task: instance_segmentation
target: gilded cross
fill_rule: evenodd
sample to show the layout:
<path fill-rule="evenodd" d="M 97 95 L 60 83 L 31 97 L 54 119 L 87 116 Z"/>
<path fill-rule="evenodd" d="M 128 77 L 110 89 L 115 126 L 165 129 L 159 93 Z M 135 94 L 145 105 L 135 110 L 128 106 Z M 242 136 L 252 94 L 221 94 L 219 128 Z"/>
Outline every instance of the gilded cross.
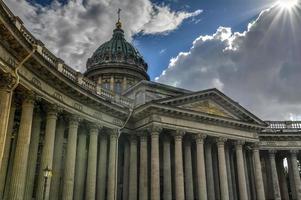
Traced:
<path fill-rule="evenodd" d="M 120 15 L 121 9 L 119 7 L 117 12 L 118 14 L 118 23 L 120 20 Z"/>

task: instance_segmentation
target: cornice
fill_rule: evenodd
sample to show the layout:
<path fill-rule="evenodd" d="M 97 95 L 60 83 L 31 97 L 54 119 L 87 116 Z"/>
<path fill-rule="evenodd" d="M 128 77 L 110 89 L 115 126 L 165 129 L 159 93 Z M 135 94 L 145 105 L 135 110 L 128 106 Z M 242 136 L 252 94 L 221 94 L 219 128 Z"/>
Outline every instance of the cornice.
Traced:
<path fill-rule="evenodd" d="M 150 102 L 150 103 L 145 104 L 135 109 L 133 114 L 134 118 L 141 118 L 152 113 L 152 114 L 159 113 L 166 115 L 169 115 L 173 117 L 181 117 L 186 119 L 190 119 L 195 121 L 199 121 L 201 119 L 205 122 L 213 124 L 222 124 L 226 126 L 234 127 L 242 129 L 252 129 L 258 131 L 262 130 L 265 126 L 249 123 L 233 119 L 231 119 L 219 116 L 214 116 L 209 114 L 196 112 L 197 111 L 192 111 L 166 105 L 158 104 Z"/>

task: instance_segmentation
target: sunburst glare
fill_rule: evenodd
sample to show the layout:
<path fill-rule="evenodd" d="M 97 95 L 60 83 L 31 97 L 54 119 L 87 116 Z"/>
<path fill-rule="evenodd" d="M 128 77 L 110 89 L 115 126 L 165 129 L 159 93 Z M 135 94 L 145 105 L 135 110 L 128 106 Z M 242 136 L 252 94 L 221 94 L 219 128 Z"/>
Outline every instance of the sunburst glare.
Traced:
<path fill-rule="evenodd" d="M 297 6 L 298 2 L 298 0 L 278 0 L 277 3 L 277 5 L 281 7 L 282 8 L 287 9 L 291 9 Z"/>

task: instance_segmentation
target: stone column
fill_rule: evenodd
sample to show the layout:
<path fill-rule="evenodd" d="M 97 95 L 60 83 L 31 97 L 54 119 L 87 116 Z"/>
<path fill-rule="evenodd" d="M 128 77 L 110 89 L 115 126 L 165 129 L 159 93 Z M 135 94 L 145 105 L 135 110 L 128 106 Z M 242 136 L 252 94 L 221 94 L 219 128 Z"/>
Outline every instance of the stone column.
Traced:
<path fill-rule="evenodd" d="M 7 176 L 9 159 L 11 146 L 14 122 L 16 107 L 15 103 L 13 102 L 12 101 L 9 117 L 9 119 L 7 131 L 7 135 L 5 141 L 4 153 L 3 156 L 2 161 L 2 165 L 0 165 L 0 199 L 3 197 L 4 193 L 5 181 Z"/>
<path fill-rule="evenodd" d="M 117 177 L 116 170 L 117 172 L 116 167 L 117 151 L 118 134 L 118 130 L 116 129 L 112 130 L 111 130 L 109 134 L 110 134 L 110 147 L 109 154 L 108 173 L 107 192 L 107 200 L 116 200 L 116 194 L 117 187 L 116 179 L 117 181 L 116 175 Z"/>
<path fill-rule="evenodd" d="M 283 157 L 279 157 L 281 158 L 276 159 L 277 173 L 278 171 L 279 179 L 280 187 L 280 191 L 282 198 L 282 200 L 289 200 L 289 197 L 288 190 L 286 177 L 283 163 Z"/>
<path fill-rule="evenodd" d="M 257 198 L 259 200 L 265 200 L 265 196 L 264 187 L 262 171 L 260 157 L 259 150 L 257 145 L 256 144 L 253 148 L 253 159 L 254 163 L 255 179 L 256 190 Z"/>
<path fill-rule="evenodd" d="M 229 195 L 229 199 L 234 200 L 233 187 L 232 175 L 231 170 L 230 154 L 231 152 L 231 147 L 229 144 L 225 146 L 225 157 L 226 161 L 227 175 L 228 181 Z"/>
<path fill-rule="evenodd" d="M 159 135 L 161 131 L 162 130 L 158 127 L 152 127 L 150 131 L 151 137 L 151 199 L 154 200 L 160 200 L 160 176 L 159 157 Z"/>
<path fill-rule="evenodd" d="M 291 156 L 289 155 L 288 154 L 287 160 L 288 164 L 288 168 L 289 182 L 291 191 L 291 195 L 292 199 L 296 199 L 296 189 L 294 181 L 294 176 L 292 166 Z"/>
<path fill-rule="evenodd" d="M 165 135 L 163 138 L 163 199 L 166 200 L 172 200 L 172 190 L 171 166 L 171 162 L 170 143 L 170 137 Z"/>
<path fill-rule="evenodd" d="M 123 77 L 122 88 L 124 92 L 127 88 L 127 78 L 125 77 Z"/>
<path fill-rule="evenodd" d="M 111 76 L 110 81 L 110 90 L 113 91 L 114 91 L 115 84 L 114 77 L 115 76 Z"/>
<path fill-rule="evenodd" d="M 54 147 L 55 137 L 55 133 L 57 117 L 57 113 L 58 111 L 57 106 L 53 105 L 51 105 L 47 107 L 46 126 L 45 131 L 44 142 L 41 159 L 40 166 L 40 168 L 38 180 L 38 186 L 36 196 L 37 194 L 37 199 L 43 199 L 44 191 L 45 189 L 45 200 L 49 199 L 49 194 L 50 188 L 51 178 L 50 176 L 47 180 L 46 186 L 44 183 L 45 178 L 44 177 L 44 169 L 48 167 L 48 168 L 52 169 L 53 157 Z"/>
<path fill-rule="evenodd" d="M 138 177 L 137 170 L 137 139 L 135 135 L 131 135 L 130 138 L 130 159 L 129 178 L 129 199 L 132 200 L 136 200 L 137 198 L 138 187 L 137 186 Z"/>
<path fill-rule="evenodd" d="M 272 178 L 273 190 L 274 194 L 274 198 L 275 200 L 279 200 L 281 199 L 280 190 L 278 179 L 277 168 L 276 169 L 275 155 L 276 151 L 271 151 L 273 150 L 269 151 L 269 156 L 271 168 Z"/>
<path fill-rule="evenodd" d="M 129 148 L 129 142 L 126 140 L 124 143 L 124 160 L 123 177 L 123 198 L 121 199 L 125 200 L 128 200 L 129 182 L 129 159 L 130 155 Z"/>
<path fill-rule="evenodd" d="M 35 113 L 33 118 L 32 129 L 30 144 L 29 148 L 29 152 L 27 168 L 26 179 L 26 183 L 24 196 L 24 200 L 32 200 L 32 198 L 34 187 L 34 183 L 36 167 L 37 162 L 38 150 L 40 138 L 41 127 L 41 123 L 42 119 L 41 118 L 40 111 L 37 109 L 35 109 Z"/>
<path fill-rule="evenodd" d="M 206 137 L 206 135 L 204 134 L 199 134 L 195 136 L 196 146 L 196 151 L 197 159 L 196 157 L 197 167 L 197 181 L 198 185 L 197 189 L 198 193 L 198 199 L 201 200 L 207 200 L 207 194 L 206 175 L 205 167 L 204 148 L 204 140 Z M 212 153 L 210 152 L 209 152 L 210 154 Z M 212 161 L 211 164 L 212 166 Z M 212 178 L 213 180 L 213 177 Z"/>
<path fill-rule="evenodd" d="M 299 152 L 296 150 L 291 150 L 290 153 L 292 168 L 292 169 L 294 180 L 296 194 L 296 198 L 299 200 L 301 200 L 301 186 L 300 173 L 298 167 L 297 159 L 296 154 Z"/>
<path fill-rule="evenodd" d="M 140 171 L 139 178 L 139 200 L 147 200 L 148 198 L 148 162 L 147 143 L 147 136 L 145 133 L 141 133 L 140 136 Z"/>
<path fill-rule="evenodd" d="M 96 186 L 97 166 L 97 153 L 98 133 L 98 128 L 96 125 L 90 124 L 89 129 L 89 142 L 88 161 L 87 175 L 86 184 L 86 200 L 95 200 L 96 194 Z"/>
<path fill-rule="evenodd" d="M 55 146 L 54 153 L 52 175 L 52 179 L 50 187 L 50 195 L 49 199 L 54 200 L 56 200 L 60 198 L 59 193 L 61 185 L 60 182 L 62 174 L 61 175 L 62 165 L 62 160 L 63 150 L 64 140 L 65 126 L 65 122 L 62 116 L 61 116 L 58 121 L 55 138 Z"/>
<path fill-rule="evenodd" d="M 32 92 L 23 100 L 22 107 L 22 111 L 20 124 L 19 128 L 18 137 L 13 164 L 10 192 L 9 193 L 9 199 L 19 200 L 23 200 L 24 193 L 25 189 L 26 179 L 27 165 L 30 141 L 32 125 L 33 114 L 34 104 L 34 98 Z"/>
<path fill-rule="evenodd" d="M 248 198 L 247 188 L 246 183 L 246 177 L 244 162 L 242 147 L 242 145 L 245 143 L 242 141 L 236 141 L 235 145 L 236 151 L 237 169 L 238 177 L 239 199 L 242 200 L 247 200 Z"/>
<path fill-rule="evenodd" d="M 182 138 L 186 132 L 179 130 L 178 129 L 174 135 L 175 145 L 175 199 L 179 200 L 183 200 L 185 199 L 184 184 L 183 162 L 182 145 Z"/>
<path fill-rule="evenodd" d="M 217 141 L 218 152 L 219 170 L 220 181 L 221 199 L 224 200 L 229 200 L 228 182 L 227 175 L 226 165 L 225 156 L 225 149 L 224 144 L 226 141 L 226 139 L 224 138 L 219 138 Z"/>
<path fill-rule="evenodd" d="M 100 136 L 99 153 L 98 164 L 97 183 L 97 200 L 101 200 L 105 199 L 106 184 L 107 168 L 107 135 L 103 133 L 103 130 L 101 130 Z"/>
<path fill-rule="evenodd" d="M 0 105 L 0 166 L 2 166 L 2 162 L 7 134 L 9 119 L 9 117 L 11 105 L 13 91 L 10 90 L 12 90 L 16 80 L 12 75 L 8 73 L 3 73 L 5 74 L 0 74 L 0 100 L 1 98 Z"/>
<path fill-rule="evenodd" d="M 212 159 L 212 144 L 209 142 L 205 144 L 205 153 L 206 163 L 205 161 L 206 177 L 207 188 L 208 196 L 207 194 L 208 200 L 215 200 L 214 182 L 213 168 Z"/>
<path fill-rule="evenodd" d="M 65 163 L 64 176 L 63 189 L 63 193 L 62 195 L 64 200 L 72 200 L 73 198 L 74 181 L 75 173 L 76 154 L 77 144 L 77 137 L 78 131 L 79 119 L 78 118 L 74 116 L 70 116 L 69 123 L 68 140 L 66 154 Z"/>
<path fill-rule="evenodd" d="M 75 173 L 74 180 L 74 190 L 73 199 L 76 200 L 80 200 L 84 198 L 85 183 L 87 166 L 87 133 L 84 129 L 84 127 L 80 127 L 78 133 L 78 139 L 76 153 Z"/>
<path fill-rule="evenodd" d="M 185 182 L 185 195 L 186 199 L 194 199 L 194 195 L 193 178 L 192 160 L 191 147 L 191 143 L 190 138 L 184 141 L 184 160 L 185 166 L 184 164 Z M 196 154 L 198 155 L 197 157 L 200 155 Z"/>

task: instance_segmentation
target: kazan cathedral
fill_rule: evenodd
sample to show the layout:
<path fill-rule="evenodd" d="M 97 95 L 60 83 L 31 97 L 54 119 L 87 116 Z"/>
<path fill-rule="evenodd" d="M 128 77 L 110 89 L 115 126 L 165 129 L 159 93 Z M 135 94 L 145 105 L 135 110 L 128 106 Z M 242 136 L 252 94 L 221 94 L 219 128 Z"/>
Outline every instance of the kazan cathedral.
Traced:
<path fill-rule="evenodd" d="M 301 157 L 301 122 L 289 121 L 263 121 L 254 115 L 217 89 L 210 89 L 195 92 L 150 81 L 147 64 L 137 50 L 125 39 L 121 23 L 118 19 L 111 39 L 99 47 L 87 61 L 85 73 L 77 72 L 53 54 L 27 30 L 21 20 L 0 0 L 0 199 L 7 200 L 144 200 L 161 200 L 278 200 L 301 199 L 300 161 Z"/>

